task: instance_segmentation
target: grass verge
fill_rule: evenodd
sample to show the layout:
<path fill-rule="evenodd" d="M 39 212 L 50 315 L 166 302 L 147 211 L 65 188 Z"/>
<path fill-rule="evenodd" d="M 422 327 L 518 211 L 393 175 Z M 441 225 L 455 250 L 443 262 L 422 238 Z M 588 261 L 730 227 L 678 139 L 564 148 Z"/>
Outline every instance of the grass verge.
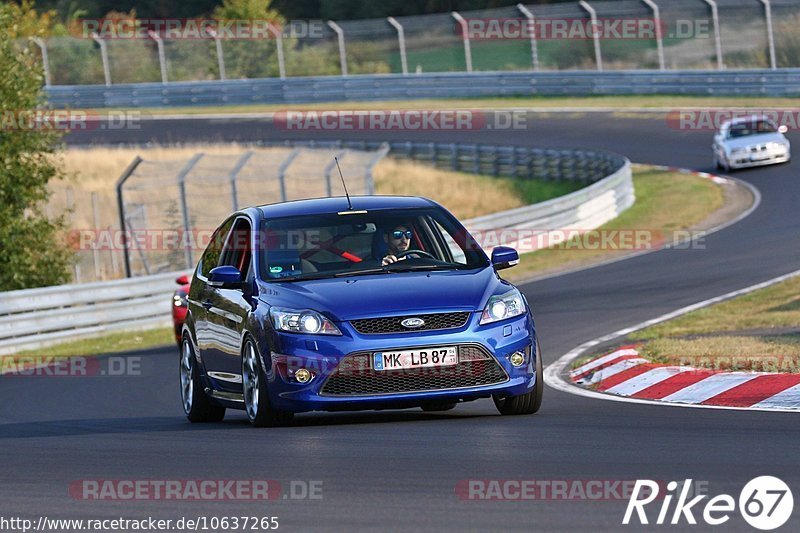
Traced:
<path fill-rule="evenodd" d="M 659 170 L 637 164 L 632 171 L 636 195 L 636 203 L 616 218 L 600 227 L 596 233 L 612 234 L 614 230 L 643 230 L 650 235 L 662 235 L 667 236 L 676 231 L 687 230 L 701 222 L 724 205 L 724 193 L 720 186 L 710 180 L 691 175 Z M 625 247 L 615 249 L 611 247 L 591 249 L 578 237 L 557 246 L 521 255 L 520 264 L 503 275 L 513 282 L 562 271 L 580 268 L 622 257 L 638 251 Z"/>
<path fill-rule="evenodd" d="M 638 350 L 645 357 L 655 362 L 711 369 L 774 372 L 800 372 L 800 287 L 800 275 L 778 284 L 728 301 L 695 311 L 674 319 L 630 334 L 625 341 L 641 343 Z M 572 368 L 579 366 L 591 358 L 585 357 L 574 361 Z"/>
<path fill-rule="evenodd" d="M 687 107 L 720 107 L 765 108 L 769 109 L 800 106 L 800 99 L 790 98 L 766 98 L 669 95 L 627 95 L 625 96 L 592 96 L 582 97 L 540 96 L 481 98 L 398 100 L 363 102 L 333 102 L 290 105 L 284 104 L 269 104 L 148 108 L 138 109 L 144 116 L 180 114 L 191 115 L 206 114 L 257 113 L 277 112 L 288 109 L 325 110 L 448 109 L 494 109 L 507 107 L 548 108 L 576 107 L 589 109 L 598 107 L 629 108 L 635 107 L 675 109 Z"/>
<path fill-rule="evenodd" d="M 14 355 L 0 357 L 0 359 L 8 357 L 16 359 L 22 358 L 43 357 L 65 358 L 77 356 L 103 355 L 122 352 L 145 349 L 168 345 L 174 345 L 175 341 L 173 328 L 168 327 L 137 331 L 118 332 L 96 337 L 71 341 L 39 349 L 22 351 Z"/>

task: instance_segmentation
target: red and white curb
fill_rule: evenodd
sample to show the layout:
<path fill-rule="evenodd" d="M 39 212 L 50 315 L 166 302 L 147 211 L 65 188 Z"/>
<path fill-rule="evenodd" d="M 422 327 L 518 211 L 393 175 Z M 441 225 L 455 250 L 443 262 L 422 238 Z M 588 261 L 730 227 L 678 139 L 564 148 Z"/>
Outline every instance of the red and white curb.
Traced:
<path fill-rule="evenodd" d="M 619 330 L 586 342 L 563 355 L 556 361 L 545 368 L 544 381 L 551 388 L 574 395 L 609 401 L 690 408 L 727 409 L 796 412 L 800 411 L 799 407 L 786 407 L 800 402 L 800 387 L 795 386 L 785 388 L 769 397 L 746 406 L 741 406 L 718 403 L 706 403 L 706 401 L 728 390 L 727 387 L 714 394 L 709 388 L 709 396 L 698 402 L 675 401 L 676 396 L 669 401 L 664 401 L 672 392 L 661 398 L 647 398 L 637 395 L 638 389 L 626 395 L 609 393 L 579 386 L 573 383 L 568 369 L 575 360 L 600 346 L 621 338 L 641 329 L 673 319 L 699 309 L 765 288 L 800 275 L 800 269 L 784 275 L 687 306 L 646 321 Z M 599 376 L 610 376 L 611 372 L 621 368 L 620 372 L 626 371 L 630 365 L 653 364 L 639 356 L 638 352 L 627 352 L 616 356 L 626 358 L 615 362 L 616 366 L 613 370 L 609 369 Z M 656 379 L 661 373 L 674 371 L 661 370 L 643 379 Z M 753 379 L 764 374 L 731 372 L 727 374 L 745 374 Z M 685 387 L 682 395 L 693 394 L 693 389 Z M 712 384 L 720 380 L 735 379 L 714 377 L 714 381 L 706 382 Z M 773 380 L 780 381 L 785 378 L 773 377 Z M 598 360 L 588 363 L 599 365 Z M 628 385 L 637 386 L 635 381 Z M 624 362 L 640 359 L 643 361 Z M 745 384 L 749 379 L 736 385 Z M 770 374 L 780 376 L 787 374 Z"/>
<path fill-rule="evenodd" d="M 600 392 L 627 397 L 685 404 L 732 407 L 774 408 L 784 410 L 800 410 L 800 373 L 779 373 L 723 371 L 684 366 L 658 364 L 640 356 L 635 347 L 624 347 L 609 354 L 597 357 L 570 372 L 570 379 L 574 384 Z"/>

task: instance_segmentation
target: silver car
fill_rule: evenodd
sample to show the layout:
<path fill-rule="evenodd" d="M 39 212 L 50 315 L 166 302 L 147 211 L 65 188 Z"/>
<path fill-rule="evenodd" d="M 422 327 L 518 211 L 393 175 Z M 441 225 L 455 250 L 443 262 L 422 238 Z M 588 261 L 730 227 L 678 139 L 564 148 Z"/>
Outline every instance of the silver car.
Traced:
<path fill-rule="evenodd" d="M 726 172 L 735 169 L 789 162 L 791 157 L 790 142 L 784 135 L 787 131 L 786 125 L 777 126 L 772 120 L 762 116 L 752 116 L 739 118 L 723 123 L 719 131 L 715 134 L 713 143 L 714 161 L 716 167 Z"/>

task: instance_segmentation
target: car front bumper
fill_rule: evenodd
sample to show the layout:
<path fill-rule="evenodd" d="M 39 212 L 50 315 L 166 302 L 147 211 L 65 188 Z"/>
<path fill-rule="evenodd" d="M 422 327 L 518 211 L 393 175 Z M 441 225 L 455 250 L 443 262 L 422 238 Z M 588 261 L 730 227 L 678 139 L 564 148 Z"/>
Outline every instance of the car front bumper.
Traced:
<path fill-rule="evenodd" d="M 530 314 L 485 326 L 478 325 L 480 313 L 472 313 L 466 327 L 458 329 L 371 335 L 360 335 L 346 323 L 339 325 L 343 336 L 316 336 L 279 333 L 272 340 L 268 359 L 261 362 L 268 370 L 268 387 L 271 404 L 277 409 L 299 412 L 319 410 L 327 411 L 400 408 L 417 406 L 430 402 L 449 402 L 468 401 L 493 395 L 514 396 L 529 392 L 536 385 L 535 368 L 535 328 Z M 439 367 L 398 371 L 380 372 L 373 369 L 370 355 L 374 352 L 445 346 L 459 346 L 459 364 L 454 367 Z M 309 370 L 314 377 L 308 383 L 298 383 L 294 376 L 301 367 Z M 353 391 L 330 386 L 329 380 L 342 379 L 347 383 L 356 383 Z M 513 366 L 510 355 L 521 350 L 526 355 L 522 366 Z M 366 386 L 366 392 L 357 391 L 359 386 Z M 387 380 L 401 385 L 386 385 Z"/>
<path fill-rule="evenodd" d="M 747 168 L 784 163 L 790 161 L 791 155 L 788 150 L 773 150 L 754 160 L 748 153 L 742 156 L 732 155 L 728 156 L 728 160 L 730 168 L 735 169 Z"/>

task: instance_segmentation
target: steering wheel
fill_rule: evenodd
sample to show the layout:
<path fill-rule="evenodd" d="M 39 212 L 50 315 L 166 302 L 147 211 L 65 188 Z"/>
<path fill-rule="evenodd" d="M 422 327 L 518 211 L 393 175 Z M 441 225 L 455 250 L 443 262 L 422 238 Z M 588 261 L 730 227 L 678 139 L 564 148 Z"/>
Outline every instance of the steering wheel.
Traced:
<path fill-rule="evenodd" d="M 410 249 L 403 252 L 401 252 L 395 255 L 396 258 L 399 259 L 411 254 L 416 254 L 420 255 L 425 256 L 431 259 L 436 260 L 436 258 L 431 254 L 425 251 L 416 249 Z"/>

